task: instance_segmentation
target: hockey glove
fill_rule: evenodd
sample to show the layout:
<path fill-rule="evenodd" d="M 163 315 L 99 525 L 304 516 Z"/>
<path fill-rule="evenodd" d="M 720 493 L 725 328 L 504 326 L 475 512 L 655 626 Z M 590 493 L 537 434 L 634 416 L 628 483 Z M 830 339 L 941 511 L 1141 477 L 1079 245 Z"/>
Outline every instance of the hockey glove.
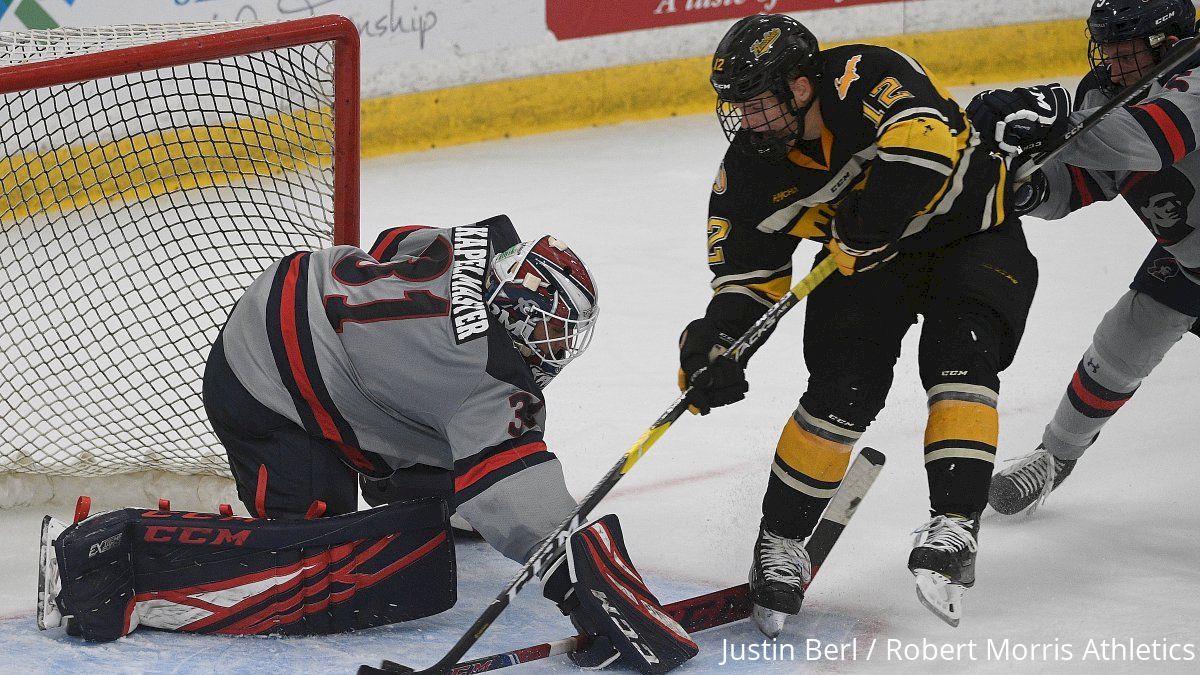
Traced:
<path fill-rule="evenodd" d="M 990 151 L 1013 155 L 1024 153 L 1037 153 L 1048 141 L 1059 138 L 1066 132 L 1071 109 L 1069 92 L 1058 83 L 1008 90 L 987 90 L 976 95 L 968 105 L 966 111 L 973 126 L 979 131 L 983 145 Z"/>
<path fill-rule="evenodd" d="M 711 319 L 704 317 L 691 322 L 680 337 L 680 364 L 679 386 L 682 391 L 691 386 L 689 397 L 689 410 L 695 414 L 706 415 L 712 408 L 731 404 L 743 399 L 749 389 L 743 366 L 731 358 L 722 355 L 734 341 L 732 337 L 720 331 Z"/>
<path fill-rule="evenodd" d="M 648 589 L 630 560 L 616 516 L 611 514 L 580 528 L 570 536 L 565 555 L 551 566 L 544 578 L 543 594 L 558 604 L 560 609 L 590 641 L 586 647 L 569 655 L 578 666 L 591 669 L 602 668 L 619 659 L 643 673 L 657 675 L 674 669 L 698 653 L 698 648 L 680 625 L 671 618 L 656 597 Z"/>
<path fill-rule="evenodd" d="M 878 242 L 879 233 L 872 231 L 863 220 L 860 209 L 864 196 L 864 190 L 852 190 L 838 203 L 830 231 L 832 239 L 826 246 L 842 274 L 846 276 L 859 272 L 873 269 L 894 258 L 896 253 L 892 244 Z"/>
<path fill-rule="evenodd" d="M 889 245 L 865 251 L 851 248 L 835 238 L 825 244 L 838 267 L 840 273 L 845 276 L 850 276 L 858 272 L 873 270 L 896 257 L 897 253 L 893 246 Z"/>

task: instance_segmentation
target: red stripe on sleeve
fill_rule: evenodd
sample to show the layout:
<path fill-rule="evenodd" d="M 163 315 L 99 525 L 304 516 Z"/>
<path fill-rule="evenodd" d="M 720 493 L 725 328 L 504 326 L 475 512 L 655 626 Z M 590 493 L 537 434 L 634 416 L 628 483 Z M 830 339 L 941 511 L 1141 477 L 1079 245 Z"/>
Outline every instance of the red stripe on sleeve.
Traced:
<path fill-rule="evenodd" d="M 1134 107 L 1142 109 L 1150 115 L 1162 132 L 1170 147 L 1174 161 L 1178 161 L 1186 155 L 1186 147 L 1179 129 L 1166 112 L 1158 105 L 1150 103 Z"/>
<path fill-rule="evenodd" d="M 415 230 L 428 229 L 429 226 L 421 225 L 409 225 L 392 228 L 382 240 L 370 251 L 370 255 L 378 261 L 382 262 L 382 255 L 393 242 L 399 237 Z"/>
<path fill-rule="evenodd" d="M 1106 411 L 1115 411 L 1125 404 L 1129 399 L 1128 397 L 1117 401 L 1107 401 L 1096 396 L 1087 390 L 1082 382 L 1079 372 L 1077 371 L 1073 377 L 1071 383 L 1071 388 L 1083 403 L 1094 409 Z"/>
<path fill-rule="evenodd" d="M 302 397 L 309 406 L 324 436 L 341 444 L 343 440 L 330 414 L 318 400 L 304 366 L 299 343 L 299 331 L 296 322 L 295 302 L 301 256 L 296 256 L 291 262 L 281 291 L 280 324 L 285 350 L 292 374 Z"/>
<path fill-rule="evenodd" d="M 477 482 L 489 473 L 535 453 L 547 450 L 545 443 L 538 441 L 510 449 L 490 457 L 455 479 L 455 492 L 460 492 Z"/>
<path fill-rule="evenodd" d="M 1135 172 L 1130 175 L 1120 187 L 1120 192 L 1123 194 L 1127 194 L 1134 187 L 1153 172 Z"/>
<path fill-rule="evenodd" d="M 1095 202 L 1095 198 L 1088 187 L 1084 170 L 1075 166 L 1067 165 L 1072 178 L 1076 191 L 1080 196 L 1080 207 L 1085 207 Z"/>
<path fill-rule="evenodd" d="M 347 444 L 339 442 L 338 447 L 345 457 L 359 469 L 364 471 L 371 472 L 379 471 L 380 467 L 370 460 L 357 448 Z"/>

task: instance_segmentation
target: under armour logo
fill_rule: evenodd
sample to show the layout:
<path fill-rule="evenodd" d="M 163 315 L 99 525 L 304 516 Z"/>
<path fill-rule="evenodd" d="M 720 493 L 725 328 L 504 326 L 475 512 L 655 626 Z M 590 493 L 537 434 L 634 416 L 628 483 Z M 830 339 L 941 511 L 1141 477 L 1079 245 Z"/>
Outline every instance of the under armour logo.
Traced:
<path fill-rule="evenodd" d="M 1100 365 L 1096 363 L 1090 358 L 1086 361 L 1086 367 L 1090 369 L 1094 375 L 1100 370 Z"/>

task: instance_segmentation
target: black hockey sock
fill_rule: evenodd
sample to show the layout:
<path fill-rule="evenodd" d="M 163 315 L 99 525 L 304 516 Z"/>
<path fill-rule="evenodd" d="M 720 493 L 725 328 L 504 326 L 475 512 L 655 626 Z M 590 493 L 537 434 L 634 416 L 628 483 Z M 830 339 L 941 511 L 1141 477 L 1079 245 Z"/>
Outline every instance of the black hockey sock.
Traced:
<path fill-rule="evenodd" d="M 936 514 L 956 514 L 965 515 L 981 511 L 986 504 L 993 467 L 993 463 L 970 459 L 953 461 L 943 460 L 926 465 L 930 494 L 931 511 Z"/>
<path fill-rule="evenodd" d="M 776 475 L 772 474 L 769 479 L 767 490 L 762 505 L 762 527 L 779 536 L 794 539 L 803 539 L 808 537 L 815 527 L 830 498 L 814 497 L 795 490 L 783 483 Z M 835 490 L 840 483 L 832 483 Z"/>

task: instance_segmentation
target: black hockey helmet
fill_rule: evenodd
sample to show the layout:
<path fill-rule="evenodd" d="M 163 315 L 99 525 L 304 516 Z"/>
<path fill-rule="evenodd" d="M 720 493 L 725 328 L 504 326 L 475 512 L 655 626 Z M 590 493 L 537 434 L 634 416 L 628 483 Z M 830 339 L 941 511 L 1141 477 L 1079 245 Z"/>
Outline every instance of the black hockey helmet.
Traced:
<path fill-rule="evenodd" d="M 819 51 L 818 41 L 807 28 L 791 17 L 783 14 L 756 14 L 737 21 L 727 32 L 718 45 L 713 55 L 711 82 L 720 100 L 735 102 L 746 101 L 769 90 L 775 91 L 788 88 L 790 81 L 799 75 L 815 76 Z"/>
<path fill-rule="evenodd" d="M 1155 62 L 1159 62 L 1172 43 L 1170 37 L 1183 38 L 1196 35 L 1196 10 L 1193 0 L 1094 0 L 1087 22 L 1087 29 L 1089 40 L 1089 59 L 1093 68 L 1104 74 L 1109 73 L 1109 64 L 1100 46 L 1126 42 L 1141 38 L 1146 40 L 1145 50 L 1152 52 Z M 1122 86 L 1102 76 L 1102 86 L 1111 94 Z"/>
<path fill-rule="evenodd" d="M 741 129 L 743 112 L 737 105 L 769 92 L 778 99 L 782 107 L 778 114 L 789 113 L 796 116 L 796 127 L 805 110 L 796 109 L 789 84 L 796 78 L 804 75 L 815 80 L 819 72 L 819 44 L 814 35 L 802 24 L 789 16 L 781 14 L 757 14 L 738 20 L 727 32 L 714 51 L 710 81 L 718 97 L 717 113 L 727 137 L 732 142 L 761 155 L 785 154 L 802 132 L 802 128 L 786 136 L 762 134 Z"/>

